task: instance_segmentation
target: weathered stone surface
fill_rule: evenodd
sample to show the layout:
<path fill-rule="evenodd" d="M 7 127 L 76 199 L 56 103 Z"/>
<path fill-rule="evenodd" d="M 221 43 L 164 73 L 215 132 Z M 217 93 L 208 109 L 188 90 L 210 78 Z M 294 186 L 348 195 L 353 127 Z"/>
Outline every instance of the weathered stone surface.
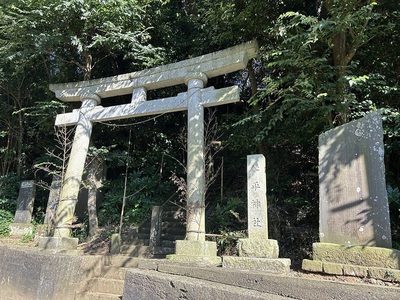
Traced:
<path fill-rule="evenodd" d="M 367 277 L 368 273 L 368 268 L 363 266 L 351 265 L 345 265 L 347 264 L 343 265 L 343 273 L 344 275 L 360 277 Z"/>
<path fill-rule="evenodd" d="M 82 289 L 87 281 L 92 277 L 100 275 L 101 268 L 104 264 L 104 257 L 96 256 L 80 256 L 62 255 L 58 252 L 56 255 L 32 250 L 24 250 L 23 248 L 9 247 L 0 244 L 0 299 L 9 300 L 55 300 L 60 299 L 71 300 L 75 299 L 75 293 Z"/>
<path fill-rule="evenodd" d="M 212 300 L 216 299 L 223 300 L 239 299 L 244 300 L 250 300 L 263 299 L 278 300 L 289 299 L 284 297 L 241 288 L 203 280 L 195 279 L 174 275 L 165 276 L 165 274 L 153 271 L 145 270 L 137 270 L 131 269 L 126 272 L 123 300 L 138 299 L 180 299 L 203 300 Z"/>
<path fill-rule="evenodd" d="M 332 262 L 353 265 L 357 265 L 375 267 L 381 267 L 395 269 L 400 269 L 400 252 L 399 250 L 376 247 L 369 247 L 355 246 L 349 247 L 337 244 L 321 243 L 313 243 L 313 259 L 325 262 Z"/>
<path fill-rule="evenodd" d="M 190 71 L 202 72 L 209 78 L 240 70 L 246 68 L 248 60 L 257 56 L 258 44 L 254 41 L 223 50 L 182 61 L 154 68 L 111 77 L 63 84 L 54 84 L 50 85 L 50 90 L 55 92 L 57 98 L 65 102 L 76 101 L 80 101 L 82 97 L 89 95 L 96 94 L 103 98 L 118 96 L 132 93 L 133 89 L 138 88 L 144 88 L 147 90 L 151 90 L 185 83 L 187 72 Z"/>
<path fill-rule="evenodd" d="M 399 293 L 399 288 L 393 288 L 378 287 L 371 285 L 354 285 L 322 280 L 315 280 L 299 277 L 280 275 L 259 271 L 252 271 L 224 268 L 185 266 L 178 264 L 160 264 L 158 267 L 159 272 L 167 273 L 164 275 L 175 274 L 236 286 L 258 291 L 280 295 L 284 295 L 292 299 L 312 300 L 331 299 L 346 299 L 369 300 L 373 299 L 386 300 L 398 299 Z"/>
<path fill-rule="evenodd" d="M 38 238 L 39 244 L 39 248 L 44 249 L 51 249 L 70 250 L 77 250 L 78 240 L 77 238 L 59 237 L 40 237 Z"/>
<path fill-rule="evenodd" d="M 343 265 L 338 263 L 323 262 L 323 272 L 327 274 L 336 275 L 343 275 Z"/>
<path fill-rule="evenodd" d="M 239 251 L 239 257 L 251 257 L 272 258 L 279 258 L 279 247 L 277 241 L 270 239 L 266 240 L 256 239 L 252 239 L 239 239 L 237 246 Z"/>
<path fill-rule="evenodd" d="M 46 237 L 50 235 L 50 233 L 51 227 L 50 229 L 50 224 L 38 224 L 40 225 L 36 225 L 36 229 L 35 238 L 37 239 L 39 237 Z"/>
<path fill-rule="evenodd" d="M 119 254 L 121 251 L 122 240 L 120 235 L 118 234 L 112 234 L 111 238 L 111 242 L 110 253 L 113 254 Z"/>
<path fill-rule="evenodd" d="M 217 248 L 215 242 L 207 241 L 195 241 L 181 240 L 177 240 L 175 246 L 175 254 L 167 255 L 167 260 L 176 261 L 189 262 L 213 265 L 220 265 L 221 261 L 221 258 L 217 256 Z"/>
<path fill-rule="evenodd" d="M 323 272 L 323 265 L 321 261 L 318 261 L 305 259 L 302 262 L 302 269 L 306 271 L 315 272 Z"/>
<path fill-rule="evenodd" d="M 176 253 L 177 255 L 202 256 L 200 255 L 209 256 L 216 256 L 217 252 L 217 247 L 215 242 L 207 241 L 195 241 L 177 240 L 175 244 Z"/>
<path fill-rule="evenodd" d="M 10 235 L 15 236 L 20 236 L 29 235 L 33 233 L 33 226 L 32 224 L 20 223 L 11 223 L 9 226 L 10 231 Z"/>
<path fill-rule="evenodd" d="M 372 267 L 368 268 L 368 273 L 369 277 L 386 281 L 391 281 L 400 282 L 400 270 L 387 269 L 383 268 Z"/>
<path fill-rule="evenodd" d="M 290 259 L 274 259 L 266 258 L 246 257 L 242 257 L 224 256 L 222 260 L 222 266 L 225 268 L 232 268 L 248 270 L 255 270 L 275 273 L 284 274 L 289 272 L 291 263 Z"/>
<path fill-rule="evenodd" d="M 267 209 L 266 186 L 266 167 L 265 158 L 262 154 L 247 155 L 247 185 L 248 205 L 247 203 L 248 211 L 248 233 L 249 239 L 260 240 L 268 240 L 268 226 Z"/>
<path fill-rule="evenodd" d="M 378 112 L 374 112 L 364 117 L 321 134 L 319 138 L 319 170 L 320 192 L 320 241 L 324 243 L 333 243 L 354 246 L 358 245 L 367 246 L 374 246 L 391 248 L 391 234 L 385 176 L 383 135 L 381 116 Z"/>

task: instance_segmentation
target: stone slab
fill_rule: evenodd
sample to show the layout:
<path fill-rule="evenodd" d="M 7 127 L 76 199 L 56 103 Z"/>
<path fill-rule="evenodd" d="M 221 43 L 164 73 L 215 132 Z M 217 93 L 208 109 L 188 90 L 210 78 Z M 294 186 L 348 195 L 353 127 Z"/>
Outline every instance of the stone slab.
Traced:
<path fill-rule="evenodd" d="M 365 278 L 368 274 L 368 267 L 363 266 L 351 265 L 343 265 L 343 275 L 353 276 Z"/>
<path fill-rule="evenodd" d="M 337 244 L 321 243 L 313 243 L 313 259 L 319 261 L 339 263 L 353 265 L 388 268 L 395 269 L 400 269 L 400 251 L 395 249 L 391 249 L 376 247 L 367 247 L 357 246 L 349 247 Z"/>
<path fill-rule="evenodd" d="M 322 272 L 323 270 L 323 263 L 320 261 L 311 260 L 307 259 L 304 259 L 302 262 L 302 269 L 306 271 L 315 272 Z"/>
<path fill-rule="evenodd" d="M 372 278 L 381 279 L 379 280 L 389 281 L 400 282 L 400 270 L 396 270 L 381 268 L 371 267 L 369 268 L 368 269 L 368 276 Z"/>
<path fill-rule="evenodd" d="M 381 267 L 373 267 L 353 265 L 349 265 L 338 263 L 327 262 L 310 260 L 303 260 L 302 269 L 306 271 L 313 272 L 323 273 L 331 275 L 338 275 L 353 276 L 357 277 L 366 278 L 367 277 L 384 281 L 396 282 L 400 282 L 400 270 L 393 269 Z"/>
<path fill-rule="evenodd" d="M 336 263 L 324 262 L 323 267 L 323 272 L 327 274 L 334 275 L 343 275 L 343 264 Z"/>
<path fill-rule="evenodd" d="M 9 226 L 11 236 L 20 236 L 29 235 L 33 233 L 33 228 L 34 228 L 32 224 L 20 223 L 11 223 Z"/>
<path fill-rule="evenodd" d="M 38 247 L 45 250 L 53 249 L 60 250 L 77 250 L 78 240 L 77 238 L 59 237 L 39 237 L 38 239 L 39 245 Z"/>
<path fill-rule="evenodd" d="M 157 269 L 160 272 L 168 274 L 182 275 L 193 278 L 206 280 L 263 292 L 279 295 L 283 295 L 292 299 L 307 300 L 336 299 L 346 299 L 369 300 L 373 299 L 386 300 L 391 300 L 398 299 L 399 293 L 399 288 L 389 288 L 380 286 L 359 284 L 349 284 L 337 282 L 332 282 L 324 280 L 317 280 L 276 274 L 253 270 L 251 271 L 225 268 L 207 267 L 184 266 L 180 264 L 160 264 Z"/>
<path fill-rule="evenodd" d="M 325 243 L 333 243 L 351 246 L 374 246 L 392 248 L 389 210 L 385 179 L 384 151 L 382 121 L 379 112 L 373 112 L 364 117 L 335 128 L 324 133 L 319 136 L 320 227 L 320 242 Z"/>
<path fill-rule="evenodd" d="M 124 300 L 137 299 L 151 299 L 155 300 L 162 299 L 180 299 L 203 300 L 211 299 L 228 300 L 234 299 L 249 300 L 265 299 L 274 300 L 279 300 L 290 299 L 285 297 L 242 288 L 208 281 L 184 277 L 170 274 L 169 276 L 155 271 L 145 270 L 137 270 L 131 269 L 126 272 L 123 298 Z"/>
<path fill-rule="evenodd" d="M 239 239 L 237 245 L 240 257 L 250 257 L 273 258 L 278 258 L 279 254 L 279 250 L 278 241 L 271 239 L 264 240 L 258 239 L 252 239 Z"/>
<path fill-rule="evenodd" d="M 209 241 L 195 241 L 181 240 L 177 240 L 175 244 L 175 253 L 176 255 L 199 256 L 216 256 L 217 252 L 217 246 L 215 242 Z"/>
<path fill-rule="evenodd" d="M 190 263 L 193 265 L 201 265 L 220 266 L 221 264 L 221 257 L 215 256 L 203 256 L 185 255 L 181 255 L 171 254 L 166 256 L 166 259 L 170 261 L 178 262 L 183 263 Z"/>
<path fill-rule="evenodd" d="M 290 271 L 291 259 L 278 259 L 262 258 L 244 257 L 224 256 L 222 259 L 222 268 L 231 268 L 249 270 L 255 270 L 269 272 L 274 273 L 285 274 Z"/>
<path fill-rule="evenodd" d="M 95 255 L 91 256 L 80 256 L 64 255 L 59 253 L 54 254 L 44 251 L 39 251 L 34 249 L 21 247 L 11 247 L 0 244 L 0 299 L 5 300 L 54 300 L 58 299 L 67 300 L 74 300 L 77 292 L 84 288 L 86 283 L 92 278 L 101 274 L 104 257 Z"/>

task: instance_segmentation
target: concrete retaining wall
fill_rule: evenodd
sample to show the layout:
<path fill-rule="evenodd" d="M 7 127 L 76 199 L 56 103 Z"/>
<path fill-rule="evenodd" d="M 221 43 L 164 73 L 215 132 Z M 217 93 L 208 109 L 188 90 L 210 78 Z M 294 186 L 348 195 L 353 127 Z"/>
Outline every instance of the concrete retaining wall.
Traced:
<path fill-rule="evenodd" d="M 58 254 L 54 254 L 43 251 L 33 250 L 27 248 L 11 247 L 0 245 L 0 299 L 5 300 L 31 300 L 64 299 L 62 300 L 74 299 L 76 293 L 80 291 L 89 279 L 100 274 L 101 270 L 106 258 L 101 256 L 90 256 Z"/>
<path fill-rule="evenodd" d="M 147 270 L 131 269 L 126 272 L 123 300 L 137 300 L 150 299 L 154 300 L 169 299 L 211 300 L 229 300 L 233 299 L 250 300 L 285 300 L 290 298 L 284 297 L 241 288 L 208 281 L 169 274 L 168 275 L 155 271 Z"/>

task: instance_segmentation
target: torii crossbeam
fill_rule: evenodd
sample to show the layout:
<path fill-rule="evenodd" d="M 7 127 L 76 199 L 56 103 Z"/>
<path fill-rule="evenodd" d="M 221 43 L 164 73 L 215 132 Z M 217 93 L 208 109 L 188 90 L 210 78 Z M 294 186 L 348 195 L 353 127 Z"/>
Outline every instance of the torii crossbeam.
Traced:
<path fill-rule="evenodd" d="M 81 108 L 68 113 L 58 115 L 55 122 L 56 126 L 77 125 L 70 157 L 61 190 L 59 204 L 56 215 L 56 224 L 55 237 L 70 237 L 70 231 L 69 227 L 73 218 L 91 135 L 93 123 L 98 122 L 188 110 L 188 118 L 187 197 L 187 230 L 186 239 L 190 241 L 205 241 L 204 168 L 204 107 L 211 107 L 236 102 L 240 100 L 237 86 L 220 89 L 204 88 L 208 78 L 218 76 L 245 68 L 249 60 L 255 57 L 258 49 L 257 43 L 253 41 L 217 52 L 175 63 L 151 69 L 112 77 L 74 83 L 50 85 L 50 90 L 54 91 L 57 98 L 65 102 L 82 101 Z M 186 83 L 189 90 L 174 97 L 147 101 L 146 96 L 146 91 L 175 85 Z M 125 95 L 132 93 L 132 102 L 127 104 L 105 107 L 99 105 L 103 98 Z"/>

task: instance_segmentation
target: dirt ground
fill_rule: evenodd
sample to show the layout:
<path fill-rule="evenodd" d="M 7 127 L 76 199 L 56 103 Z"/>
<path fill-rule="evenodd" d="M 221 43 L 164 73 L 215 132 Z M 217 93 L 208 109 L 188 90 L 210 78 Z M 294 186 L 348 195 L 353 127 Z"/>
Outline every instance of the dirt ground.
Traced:
<path fill-rule="evenodd" d="M 298 271 L 290 270 L 289 276 L 306 278 L 318 280 L 323 280 L 330 281 L 347 283 L 352 284 L 365 284 L 382 286 L 395 287 L 400 288 L 400 283 L 383 281 L 372 278 L 364 278 L 349 276 L 340 276 L 306 272 L 302 271 Z M 83 243 L 78 244 L 78 250 L 82 250 L 84 254 L 89 255 L 104 255 L 109 253 L 110 245 L 110 240 L 105 238 L 101 235 L 98 237 L 93 239 L 89 242 Z M 20 238 L 2 237 L 4 238 L 0 238 L 0 244 L 5 244 L 12 245 L 18 247 L 28 247 L 32 248 L 37 247 L 37 241 L 33 240 L 28 241 L 24 241 Z"/>

